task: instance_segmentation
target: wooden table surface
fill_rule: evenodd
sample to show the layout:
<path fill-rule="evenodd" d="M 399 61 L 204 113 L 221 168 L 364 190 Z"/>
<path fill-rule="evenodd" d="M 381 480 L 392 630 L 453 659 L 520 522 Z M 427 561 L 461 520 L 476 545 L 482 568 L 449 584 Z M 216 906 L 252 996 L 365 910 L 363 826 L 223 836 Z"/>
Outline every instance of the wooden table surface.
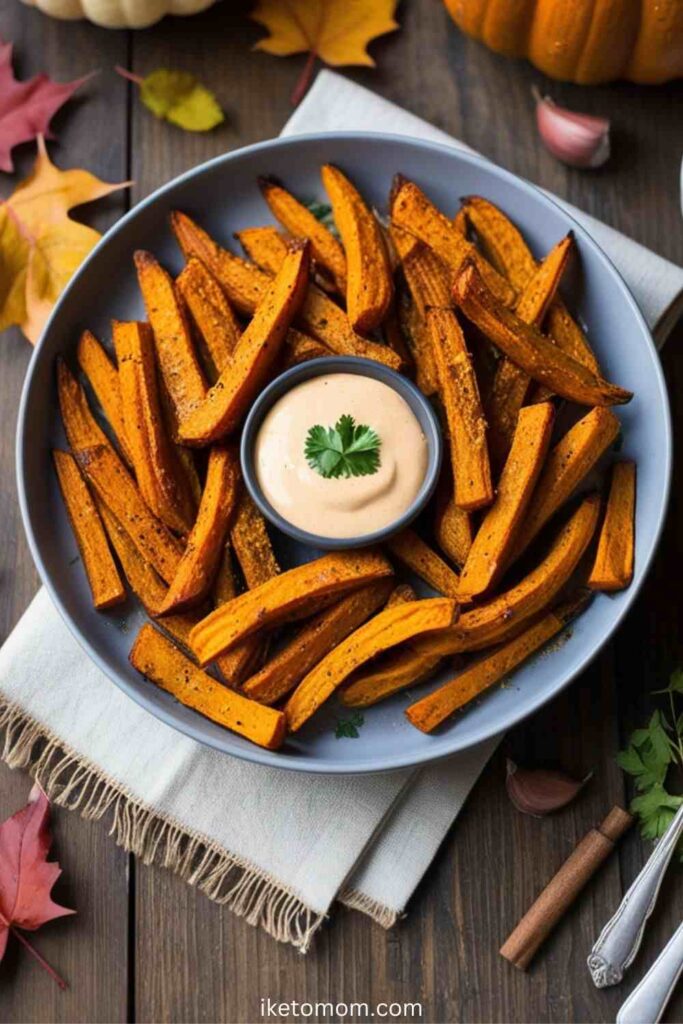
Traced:
<path fill-rule="evenodd" d="M 47 926 L 37 935 L 37 946 L 71 983 L 64 994 L 14 941 L 0 968 L 0 1021 L 102 1021 L 247 1022 L 260 1020 L 260 1000 L 422 1001 L 426 1022 L 608 1021 L 683 916 L 683 877 L 673 867 L 629 983 L 615 990 L 595 991 L 584 966 L 589 947 L 650 851 L 634 831 L 581 897 L 527 973 L 514 971 L 496 952 L 505 936 L 576 842 L 613 804 L 630 798 L 613 757 L 629 733 L 650 711 L 648 691 L 664 684 L 681 659 L 677 554 L 683 551 L 683 484 L 679 462 L 665 534 L 647 584 L 616 638 L 578 682 L 537 716 L 512 732 L 491 762 L 417 892 L 405 920 L 387 933 L 357 912 L 338 910 L 306 958 L 253 929 L 168 872 L 136 862 L 110 840 L 106 826 L 58 809 L 54 814 L 55 848 L 65 872 L 58 893 L 79 915 Z M 675 261 L 683 263 L 679 177 L 683 83 L 652 89 L 623 84 L 587 90 L 550 83 L 526 64 L 500 59 L 459 35 L 437 0 L 401 4 L 401 31 L 373 44 L 378 70 L 350 71 L 350 77 L 433 122 L 511 170 L 539 183 Z M 60 142 L 50 149 L 61 166 L 84 166 L 108 181 L 135 179 L 134 187 L 86 210 L 83 218 L 103 230 L 152 189 L 211 156 L 277 134 L 290 113 L 289 94 L 304 58 L 280 59 L 250 51 L 260 31 L 245 18 L 246 5 L 225 2 L 192 19 L 168 19 L 149 30 L 131 33 L 51 20 L 13 0 L 2 0 L 0 34 L 15 43 L 17 73 L 23 78 L 43 69 L 62 81 L 99 67 L 100 73 L 55 120 Z M 22 530 L 14 484 L 14 432 L 19 393 L 31 349 L 16 331 L 5 334 L 0 351 L 0 636 L 10 631 L 39 585 Z M 226 112 L 226 123 L 211 134 L 188 135 L 152 118 L 112 70 L 119 63 L 142 75 L 162 65 L 193 71 L 215 90 Z M 613 159 L 599 172 L 565 169 L 543 150 L 535 135 L 530 87 L 534 81 L 562 103 L 613 117 Z M 537 820 L 515 812 L 504 790 L 505 755 L 523 762 L 557 761 L 580 776 L 592 770 L 595 777 L 577 804 L 554 818 Z M 683 339 L 680 324 L 664 354 L 678 444 L 682 441 L 683 363 L 675 354 Z M 0 819 L 25 803 L 29 778 L 1 766 Z M 17 181 L 32 166 L 33 146 L 19 148 Z M 683 990 L 670 1004 L 668 1020 L 683 1020 Z M 3 175 L 0 188 L 7 195 L 15 180 Z"/>

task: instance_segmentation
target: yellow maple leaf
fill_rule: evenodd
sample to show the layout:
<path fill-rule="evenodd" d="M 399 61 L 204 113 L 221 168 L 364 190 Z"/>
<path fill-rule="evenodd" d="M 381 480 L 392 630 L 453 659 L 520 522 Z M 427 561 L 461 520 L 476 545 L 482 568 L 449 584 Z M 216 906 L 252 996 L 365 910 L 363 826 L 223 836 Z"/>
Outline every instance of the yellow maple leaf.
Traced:
<path fill-rule="evenodd" d="M 356 65 L 375 66 L 375 62 L 367 51 L 367 45 L 375 38 L 400 27 L 394 18 L 398 0 L 258 0 L 249 17 L 266 27 L 270 34 L 255 44 L 255 48 L 281 57 L 308 51 L 309 58 L 301 78 L 292 95 L 292 102 L 296 103 L 303 95 L 308 85 L 316 56 L 331 66 Z"/>
<path fill-rule="evenodd" d="M 36 343 L 54 304 L 72 275 L 101 236 L 96 230 L 69 218 L 70 208 L 95 200 L 130 183 L 111 184 L 103 182 L 89 172 L 78 169 L 60 170 L 49 159 L 43 138 L 38 136 L 38 156 L 33 171 L 8 199 L 0 204 L 0 330 L 17 323 L 32 343 Z"/>

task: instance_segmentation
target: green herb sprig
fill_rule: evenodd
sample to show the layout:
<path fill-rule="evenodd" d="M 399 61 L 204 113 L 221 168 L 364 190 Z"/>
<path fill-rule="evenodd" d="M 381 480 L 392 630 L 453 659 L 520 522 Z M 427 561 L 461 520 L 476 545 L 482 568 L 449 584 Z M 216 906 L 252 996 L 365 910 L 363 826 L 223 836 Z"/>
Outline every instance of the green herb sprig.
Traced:
<path fill-rule="evenodd" d="M 304 453 L 309 466 L 325 478 L 354 477 L 372 475 L 379 470 L 381 441 L 377 433 L 367 425 L 357 425 L 351 415 L 342 415 L 337 421 L 334 427 L 312 426 L 307 433 L 304 449 Z"/>
<path fill-rule="evenodd" d="M 331 206 L 314 200 L 306 203 L 308 209 L 335 237 L 339 238 L 334 219 Z"/>
<path fill-rule="evenodd" d="M 683 712 L 678 711 L 677 702 L 683 695 L 683 668 L 672 672 L 668 687 L 654 692 L 653 695 L 665 695 L 668 699 L 668 711 L 655 710 L 644 728 L 637 729 L 631 735 L 628 746 L 618 754 L 617 761 L 621 768 L 633 778 L 638 793 L 631 802 L 631 810 L 639 819 L 641 834 L 648 839 L 657 839 L 663 835 L 683 801 L 683 795 L 670 793 L 665 786 L 670 769 L 676 767 L 683 769 Z M 683 842 L 678 847 L 679 857 L 683 861 Z"/>
<path fill-rule="evenodd" d="M 335 731 L 335 735 L 337 739 L 344 738 L 358 738 L 359 734 L 358 730 L 364 723 L 364 716 L 359 712 L 353 712 L 348 719 L 338 719 Z"/>

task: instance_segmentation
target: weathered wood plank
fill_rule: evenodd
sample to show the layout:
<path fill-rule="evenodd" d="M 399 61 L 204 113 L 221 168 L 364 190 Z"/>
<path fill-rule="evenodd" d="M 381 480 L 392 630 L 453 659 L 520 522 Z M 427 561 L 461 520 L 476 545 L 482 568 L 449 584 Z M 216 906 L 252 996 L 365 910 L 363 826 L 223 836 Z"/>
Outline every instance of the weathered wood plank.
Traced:
<path fill-rule="evenodd" d="M 102 824 L 84 822 L 76 815 L 58 809 L 53 813 L 54 851 L 65 871 L 56 895 L 65 905 L 76 907 L 79 915 L 47 925 L 35 937 L 36 946 L 70 984 L 64 993 L 14 939 L 0 968 L 0 1019 L 7 1022 L 55 1021 L 125 1021 L 127 1014 L 128 856 L 114 845 Z M 55 22 L 18 3 L 3 4 L 0 11 L 0 36 L 15 43 L 15 67 L 22 78 L 43 70 L 64 81 L 100 67 L 102 75 L 54 119 L 60 142 L 50 145 L 51 158 L 60 166 L 85 166 L 105 179 L 122 181 L 126 176 L 125 90 L 112 94 L 109 80 L 112 64 L 125 60 L 126 36 L 80 24 Z M 16 493 L 14 470 L 14 434 L 19 394 L 31 348 L 16 331 L 7 331 L 0 346 L 0 618 L 0 637 L 6 637 L 37 589 L 38 579 L 23 535 Z M 4 818 L 25 804 L 31 784 L 28 775 L 0 766 L 0 818 Z M 125 198 L 115 197 L 86 212 L 84 219 L 103 231 L 125 208 Z M 15 151 L 17 175 L 4 175 L 0 187 L 3 197 L 27 173 L 34 159 L 35 145 L 27 144 Z"/>

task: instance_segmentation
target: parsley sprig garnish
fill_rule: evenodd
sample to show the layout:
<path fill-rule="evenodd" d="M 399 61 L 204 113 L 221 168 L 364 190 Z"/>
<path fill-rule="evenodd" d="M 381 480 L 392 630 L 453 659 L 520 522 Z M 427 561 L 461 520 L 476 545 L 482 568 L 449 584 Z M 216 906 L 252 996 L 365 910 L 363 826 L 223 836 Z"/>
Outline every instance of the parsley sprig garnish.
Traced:
<path fill-rule="evenodd" d="M 621 768 L 633 778 L 638 795 L 631 801 L 631 811 L 638 817 L 643 838 L 656 839 L 664 834 L 676 812 L 683 802 L 683 795 L 669 793 L 666 787 L 667 776 L 671 768 L 683 769 L 683 713 L 678 711 L 677 699 L 683 697 L 683 670 L 679 668 L 672 673 L 668 687 L 654 692 L 655 695 L 667 695 L 669 708 L 668 713 L 661 710 L 654 710 L 646 727 L 635 730 L 632 734 L 627 748 L 618 754 L 617 761 Z M 683 861 L 683 844 L 679 844 L 679 855 Z"/>
<path fill-rule="evenodd" d="M 358 738 L 359 734 L 358 730 L 364 723 L 364 716 L 359 712 L 353 712 L 348 719 L 337 719 L 337 724 L 335 730 L 335 735 L 337 739 L 344 738 Z"/>
<path fill-rule="evenodd" d="M 309 466 L 325 478 L 333 478 L 371 475 L 377 472 L 380 465 L 380 452 L 381 442 L 377 433 L 367 425 L 357 425 L 351 415 L 341 415 L 333 428 L 316 425 L 310 428 L 306 437 L 304 451 Z"/>

